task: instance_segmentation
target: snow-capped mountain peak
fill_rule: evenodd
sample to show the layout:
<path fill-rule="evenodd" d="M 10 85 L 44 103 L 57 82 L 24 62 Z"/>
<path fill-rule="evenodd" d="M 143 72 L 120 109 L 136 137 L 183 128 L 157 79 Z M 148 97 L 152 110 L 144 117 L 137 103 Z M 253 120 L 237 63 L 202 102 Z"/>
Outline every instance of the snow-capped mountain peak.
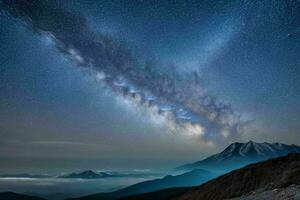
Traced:
<path fill-rule="evenodd" d="M 266 142 L 262 143 L 258 143 L 251 141 L 250 141 L 246 143 L 234 143 L 228 146 L 225 150 L 220 153 L 213 156 L 216 159 L 223 159 L 237 157 L 273 157 L 283 155 L 294 152 L 300 152 L 300 147 L 295 145 L 287 145 L 279 143 L 268 143 Z"/>
<path fill-rule="evenodd" d="M 205 169 L 219 168 L 233 169 L 238 168 L 247 164 L 253 163 L 271 158 L 282 156 L 286 155 L 290 153 L 300 153 L 300 147 L 296 145 L 289 145 L 278 143 L 269 143 L 265 142 L 263 143 L 259 143 L 252 141 L 245 143 L 240 143 L 236 142 L 231 144 L 221 152 L 213 155 L 203 160 L 190 164 L 184 165 L 178 168 L 179 169 L 187 170 L 200 168 Z"/>

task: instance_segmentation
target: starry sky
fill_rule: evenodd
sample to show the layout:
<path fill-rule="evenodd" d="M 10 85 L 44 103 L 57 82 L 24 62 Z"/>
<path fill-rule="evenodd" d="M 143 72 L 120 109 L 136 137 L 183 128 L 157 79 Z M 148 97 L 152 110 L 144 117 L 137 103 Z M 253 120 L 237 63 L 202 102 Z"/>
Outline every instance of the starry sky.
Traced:
<path fill-rule="evenodd" d="M 300 115 L 300 0 L 227 1 L 223 0 L 181 1 L 64 1 L 2 1 L 0 3 L 1 8 L 0 23 L 0 156 L 1 168 L 7 170 L 74 168 L 139 168 L 166 167 L 203 158 L 224 148 L 232 142 L 253 140 L 259 142 L 277 142 L 300 145 L 299 125 Z"/>

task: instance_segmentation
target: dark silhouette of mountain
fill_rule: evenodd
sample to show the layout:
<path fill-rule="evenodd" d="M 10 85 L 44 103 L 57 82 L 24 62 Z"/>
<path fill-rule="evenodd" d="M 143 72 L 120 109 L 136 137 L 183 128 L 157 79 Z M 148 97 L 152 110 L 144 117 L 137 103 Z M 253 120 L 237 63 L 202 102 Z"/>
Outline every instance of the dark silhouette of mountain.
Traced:
<path fill-rule="evenodd" d="M 172 188 L 156 191 L 153 192 L 140 194 L 126 197 L 124 197 L 117 200 L 167 200 L 180 196 L 192 188 L 190 187 L 181 187 L 179 188 Z"/>
<path fill-rule="evenodd" d="M 286 156 L 272 159 L 258 163 L 249 165 L 241 169 L 235 170 L 205 183 L 199 186 L 195 187 L 180 189 L 181 190 L 187 190 L 175 198 L 172 194 L 176 194 L 177 188 L 172 188 L 168 190 L 163 190 L 153 193 L 149 193 L 141 195 L 130 196 L 126 198 L 122 200 L 140 200 L 149 199 L 164 200 L 168 199 L 177 200 L 219 200 L 228 199 L 236 197 L 243 197 L 252 193 L 252 199 L 258 199 L 253 194 L 262 194 L 267 191 L 273 191 L 279 190 L 289 191 L 293 188 L 299 188 L 300 182 L 300 154 L 290 154 Z M 284 194 L 287 196 L 290 194 Z"/>
<path fill-rule="evenodd" d="M 189 171 L 195 169 L 206 169 L 221 172 L 227 172 L 236 169 L 240 168 L 249 164 L 254 163 L 272 158 L 278 157 L 286 155 L 290 153 L 300 153 L 300 147 L 295 145 L 289 145 L 277 143 L 258 143 L 251 141 L 247 143 L 234 143 L 230 145 L 224 150 L 220 153 L 211 156 L 203 160 L 194 163 L 181 166 L 175 169 L 181 171 Z"/>
<path fill-rule="evenodd" d="M 89 179 L 93 179 L 104 178 L 111 177 L 111 175 L 107 173 L 103 172 L 97 173 L 91 170 L 88 170 L 83 172 L 77 173 L 73 173 L 66 175 L 59 176 L 59 178 L 74 178 Z"/>
<path fill-rule="evenodd" d="M 146 177 L 157 176 L 160 174 L 156 173 L 148 173 L 130 172 L 96 172 L 91 170 L 87 170 L 79 173 L 72 173 L 59 176 L 57 177 L 60 178 L 72 178 L 91 179 L 108 178 L 127 177 Z"/>
<path fill-rule="evenodd" d="M 174 176 L 169 175 L 164 177 L 160 179 L 156 179 L 139 183 L 133 185 L 117 191 L 108 193 L 101 193 L 78 198 L 75 199 L 80 199 L 84 200 L 87 199 L 91 200 L 102 199 L 114 199 L 123 197 L 131 195 L 138 194 L 155 191 L 173 187 L 178 187 L 193 186 L 198 185 L 218 176 L 218 174 L 214 173 L 205 170 L 197 169 L 199 170 L 194 170 L 180 175 Z"/>
<path fill-rule="evenodd" d="M 14 193 L 12 192 L 1 192 L 0 195 L 0 200 L 45 200 L 45 199 L 38 197 L 27 195 Z"/>

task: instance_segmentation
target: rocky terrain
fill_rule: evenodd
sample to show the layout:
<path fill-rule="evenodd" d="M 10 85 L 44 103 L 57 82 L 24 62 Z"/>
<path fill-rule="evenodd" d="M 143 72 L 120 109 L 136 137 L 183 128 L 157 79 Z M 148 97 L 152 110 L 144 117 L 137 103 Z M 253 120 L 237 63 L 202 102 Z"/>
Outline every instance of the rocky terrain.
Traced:
<path fill-rule="evenodd" d="M 274 190 L 278 189 L 282 189 L 283 194 L 285 189 L 292 185 L 300 185 L 300 154 L 289 154 L 288 156 L 276 158 L 255 164 L 252 164 L 241 169 L 233 171 L 227 174 L 223 175 L 204 184 L 200 186 L 194 188 L 179 197 L 175 198 L 177 200 L 220 200 L 232 198 L 250 194 L 254 191 L 262 191 L 258 194 L 262 195 L 266 195 L 269 193 L 266 191 L 273 191 L 273 193 L 269 192 L 270 195 L 276 195 Z"/>
<path fill-rule="evenodd" d="M 240 197 L 228 199 L 229 200 L 270 200 L 268 199 L 277 200 L 300 200 L 300 185 L 292 185 L 285 188 L 279 188 L 271 190 L 263 191 L 255 191 L 250 193 L 250 194 Z"/>

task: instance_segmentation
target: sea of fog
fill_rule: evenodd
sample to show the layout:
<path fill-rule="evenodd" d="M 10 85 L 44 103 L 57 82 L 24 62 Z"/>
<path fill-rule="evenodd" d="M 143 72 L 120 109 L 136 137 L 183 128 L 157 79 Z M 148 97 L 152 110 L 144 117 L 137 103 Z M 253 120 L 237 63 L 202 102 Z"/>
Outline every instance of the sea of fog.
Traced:
<path fill-rule="evenodd" d="M 112 177 L 96 179 L 88 179 L 66 178 L 59 178 L 55 177 L 45 178 L 34 178 L 4 177 L 0 177 L 0 192 L 7 191 L 29 194 L 46 198 L 50 200 L 60 200 L 66 198 L 73 197 L 77 197 L 90 194 L 102 192 L 107 192 L 114 191 L 133 184 L 144 181 L 149 180 L 156 178 L 161 177 L 158 173 L 157 176 L 153 175 L 149 175 L 145 174 L 145 176 L 133 177 Z"/>

